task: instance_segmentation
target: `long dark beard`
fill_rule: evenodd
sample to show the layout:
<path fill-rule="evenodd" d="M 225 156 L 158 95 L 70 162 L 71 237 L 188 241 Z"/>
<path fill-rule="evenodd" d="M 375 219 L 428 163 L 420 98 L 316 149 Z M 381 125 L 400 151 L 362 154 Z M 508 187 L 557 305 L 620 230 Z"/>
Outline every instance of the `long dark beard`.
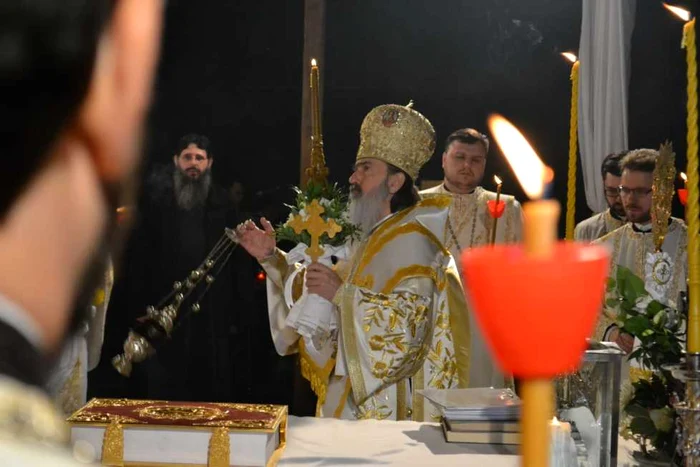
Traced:
<path fill-rule="evenodd" d="M 365 194 L 356 194 L 356 192 L 352 191 L 351 199 L 349 205 L 349 215 L 352 223 L 360 227 L 363 237 L 367 237 L 374 226 L 381 220 L 382 210 L 382 204 L 389 196 L 388 178 L 375 189 Z"/>
<path fill-rule="evenodd" d="M 190 210 L 196 207 L 203 206 L 207 198 L 211 183 L 211 172 L 207 168 L 198 178 L 194 179 L 188 176 L 179 169 L 176 169 L 173 176 L 176 202 L 181 209 L 186 210 Z"/>

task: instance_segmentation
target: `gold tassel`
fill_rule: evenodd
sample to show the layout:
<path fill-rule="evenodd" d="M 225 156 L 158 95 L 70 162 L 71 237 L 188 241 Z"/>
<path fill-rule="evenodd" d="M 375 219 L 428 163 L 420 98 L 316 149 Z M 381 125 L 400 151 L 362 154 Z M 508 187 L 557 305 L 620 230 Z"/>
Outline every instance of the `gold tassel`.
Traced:
<path fill-rule="evenodd" d="M 228 428 L 224 427 L 219 427 L 214 430 L 210 439 L 207 467 L 229 467 L 230 463 L 230 441 Z"/>
<path fill-rule="evenodd" d="M 105 431 L 103 440 L 101 461 L 104 466 L 123 466 L 124 439 L 122 426 L 118 420 L 113 420 L 108 426 Z"/>

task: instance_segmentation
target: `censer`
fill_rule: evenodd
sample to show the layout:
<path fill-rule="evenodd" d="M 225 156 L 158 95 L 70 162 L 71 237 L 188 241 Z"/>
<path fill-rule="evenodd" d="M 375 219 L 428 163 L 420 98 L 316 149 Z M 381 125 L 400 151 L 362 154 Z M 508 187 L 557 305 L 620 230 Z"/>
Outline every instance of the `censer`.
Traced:
<path fill-rule="evenodd" d="M 123 345 L 123 353 L 112 358 L 112 366 L 122 375 L 126 377 L 130 376 L 133 368 L 133 364 L 142 362 L 154 354 L 157 348 L 169 339 L 178 321 L 184 319 L 192 312 L 196 313 L 200 311 L 200 302 L 228 261 L 232 253 L 238 245 L 238 240 L 234 230 L 226 228 L 224 233 L 199 266 L 190 272 L 184 280 L 175 282 L 171 291 L 155 306 L 147 306 L 145 315 L 137 319 Z M 205 286 L 184 316 L 180 316 L 180 310 L 182 305 L 195 291 L 202 282 Z"/>

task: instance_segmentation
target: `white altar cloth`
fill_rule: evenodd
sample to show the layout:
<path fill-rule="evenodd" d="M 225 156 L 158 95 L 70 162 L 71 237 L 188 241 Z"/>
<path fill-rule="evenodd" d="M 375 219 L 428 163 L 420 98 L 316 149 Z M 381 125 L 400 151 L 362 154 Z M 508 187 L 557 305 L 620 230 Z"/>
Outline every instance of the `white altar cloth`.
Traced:
<path fill-rule="evenodd" d="M 287 434 L 287 445 L 280 459 L 279 466 L 336 466 L 340 467 L 377 466 L 435 466 L 448 467 L 455 466 L 520 467 L 516 446 L 481 445 L 446 443 L 438 424 L 403 421 L 354 421 L 290 416 Z M 633 443 L 620 440 L 618 467 L 639 465 L 631 460 L 631 451 L 634 447 Z"/>

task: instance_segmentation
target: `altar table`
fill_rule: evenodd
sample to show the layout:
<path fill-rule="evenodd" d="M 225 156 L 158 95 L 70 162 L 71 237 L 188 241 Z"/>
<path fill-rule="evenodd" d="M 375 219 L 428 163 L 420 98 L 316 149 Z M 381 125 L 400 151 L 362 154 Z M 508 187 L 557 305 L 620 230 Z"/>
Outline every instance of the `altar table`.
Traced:
<path fill-rule="evenodd" d="M 422 466 L 460 467 L 475 466 L 498 467 L 519 467 L 519 459 L 517 455 L 517 446 L 485 445 L 446 443 L 439 424 L 404 421 L 354 421 L 290 416 L 286 445 L 278 466 Z M 638 465 L 630 456 L 635 444 L 620 439 L 618 466 L 623 467 Z"/>

